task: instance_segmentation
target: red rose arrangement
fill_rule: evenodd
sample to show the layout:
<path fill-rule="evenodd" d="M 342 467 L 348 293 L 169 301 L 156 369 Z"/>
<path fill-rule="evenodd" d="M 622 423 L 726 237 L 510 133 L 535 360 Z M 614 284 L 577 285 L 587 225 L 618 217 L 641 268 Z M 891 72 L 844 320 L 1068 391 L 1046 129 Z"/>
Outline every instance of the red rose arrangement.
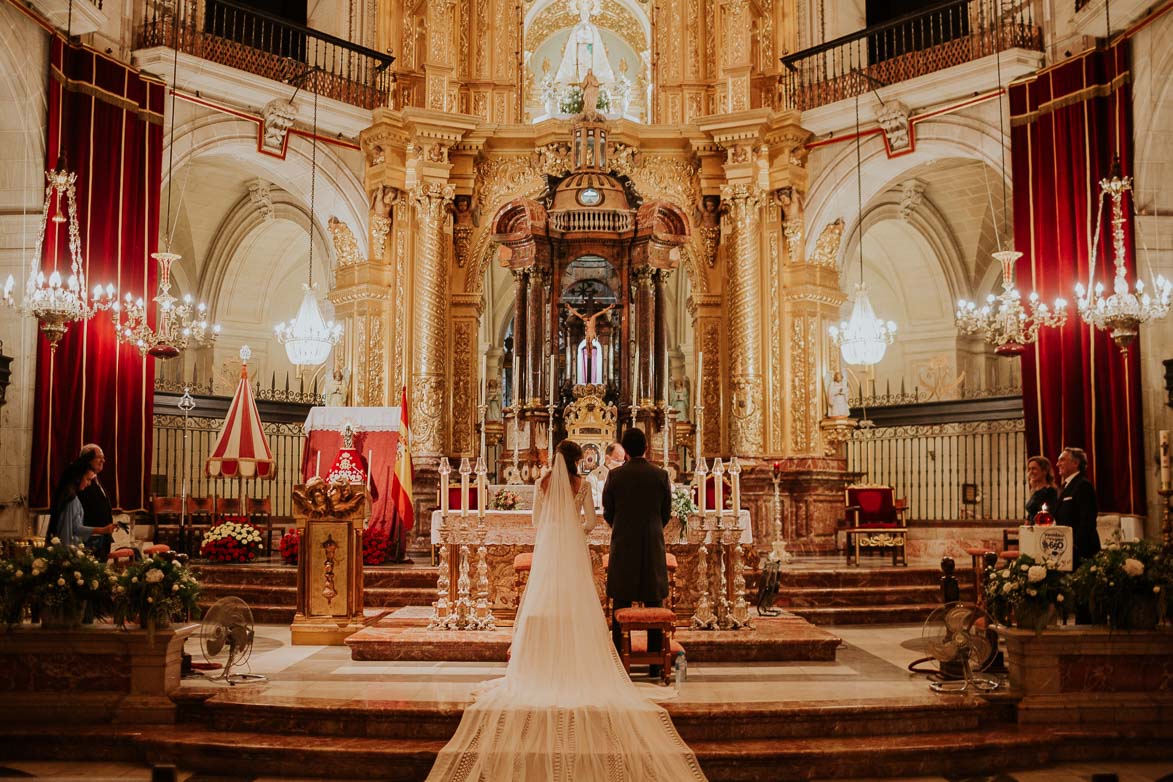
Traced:
<path fill-rule="evenodd" d="M 294 565 L 298 564 L 299 553 L 302 529 L 298 528 L 292 528 L 284 534 L 280 541 L 279 548 L 283 562 L 288 565 Z"/>
<path fill-rule="evenodd" d="M 386 532 L 377 530 L 365 529 L 362 534 L 363 560 L 364 565 L 381 565 L 385 563 L 391 558 L 393 551 L 392 541 Z"/>
<path fill-rule="evenodd" d="M 227 521 L 210 529 L 204 536 L 200 551 L 202 556 L 212 562 L 243 563 L 256 559 L 261 546 L 262 532 L 251 524 Z"/>

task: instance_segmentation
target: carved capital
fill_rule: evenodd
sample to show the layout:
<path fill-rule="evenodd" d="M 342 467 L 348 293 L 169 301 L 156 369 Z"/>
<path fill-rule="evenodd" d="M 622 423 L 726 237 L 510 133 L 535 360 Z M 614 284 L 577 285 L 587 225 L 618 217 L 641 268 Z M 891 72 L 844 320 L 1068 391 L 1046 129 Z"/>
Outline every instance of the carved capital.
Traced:
<path fill-rule="evenodd" d="M 722 190 L 722 200 L 735 224 L 740 229 L 757 220 L 758 210 L 761 205 L 763 194 L 760 188 L 752 185 L 739 184 L 725 186 Z"/>

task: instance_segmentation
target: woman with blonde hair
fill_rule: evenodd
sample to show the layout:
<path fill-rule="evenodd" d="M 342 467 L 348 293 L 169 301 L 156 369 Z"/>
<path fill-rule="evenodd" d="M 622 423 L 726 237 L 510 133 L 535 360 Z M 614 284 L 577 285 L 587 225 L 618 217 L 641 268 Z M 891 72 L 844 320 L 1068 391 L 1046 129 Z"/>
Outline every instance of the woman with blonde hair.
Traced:
<path fill-rule="evenodd" d="M 1045 506 L 1050 511 L 1055 511 L 1058 500 L 1058 491 L 1056 487 L 1055 474 L 1051 463 L 1045 456 L 1033 456 L 1028 459 L 1027 466 L 1027 476 L 1028 484 L 1031 494 L 1025 506 L 1029 523 L 1033 521 L 1036 515 Z"/>

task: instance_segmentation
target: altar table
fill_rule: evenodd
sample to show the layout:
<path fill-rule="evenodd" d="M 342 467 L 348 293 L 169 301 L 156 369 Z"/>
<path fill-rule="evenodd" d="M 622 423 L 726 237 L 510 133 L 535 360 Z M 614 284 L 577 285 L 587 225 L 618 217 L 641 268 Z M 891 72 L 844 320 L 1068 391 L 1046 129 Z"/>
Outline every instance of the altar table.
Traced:
<path fill-rule="evenodd" d="M 514 582 L 513 559 L 519 553 L 532 552 L 536 530 L 532 523 L 532 512 L 527 510 L 507 511 L 486 511 L 486 542 L 490 587 L 490 603 L 496 618 L 507 622 L 513 619 L 517 605 L 517 595 Z M 679 620 L 685 623 L 695 609 L 698 592 L 696 585 L 696 571 L 700 538 L 699 517 L 692 517 L 685 537 L 680 534 L 679 524 L 673 519 L 664 530 L 666 550 L 675 555 L 678 563 L 676 574 L 676 609 Z M 609 552 L 611 529 L 603 520 L 601 510 L 597 510 L 598 523 L 588 536 L 588 545 L 597 591 L 605 603 L 605 572 L 602 568 L 602 557 Z M 757 568 L 758 558 L 753 546 L 752 528 L 749 510 L 740 511 L 740 522 L 743 526 L 740 539 L 747 574 Z M 431 543 L 439 546 L 444 523 L 441 512 L 437 510 L 431 516 Z M 475 585 L 476 551 L 470 546 L 470 568 Z M 469 530 L 475 533 L 477 518 L 474 508 L 468 516 Z M 710 545 L 709 573 L 715 573 L 715 547 Z M 450 555 L 454 584 L 458 557 Z M 450 523 L 460 524 L 459 510 L 450 514 Z"/>
<path fill-rule="evenodd" d="M 301 477 L 303 482 L 317 474 L 325 478 L 343 445 L 342 429 L 348 422 L 354 430 L 354 448 L 361 454 L 370 478 L 371 516 L 367 527 L 391 532 L 394 512 L 391 494 L 391 484 L 397 451 L 400 414 L 400 407 L 313 407 L 305 422 L 306 440 L 301 468 Z"/>

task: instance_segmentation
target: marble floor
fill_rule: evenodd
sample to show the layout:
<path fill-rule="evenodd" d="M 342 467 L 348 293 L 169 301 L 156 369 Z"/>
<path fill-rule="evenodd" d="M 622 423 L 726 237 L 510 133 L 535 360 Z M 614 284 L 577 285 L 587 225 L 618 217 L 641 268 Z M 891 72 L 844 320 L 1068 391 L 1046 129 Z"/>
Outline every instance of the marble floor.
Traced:
<path fill-rule="evenodd" d="M 651 698 L 701 704 L 734 701 L 809 701 L 924 698 L 929 692 L 925 677 L 908 672 L 907 666 L 921 656 L 921 625 L 833 627 L 844 642 L 836 661 L 823 663 L 690 664 L 687 680 L 677 687 L 662 687 L 645 680 L 636 682 Z M 346 647 L 291 646 L 288 626 L 257 626 L 256 642 L 246 670 L 268 676 L 267 693 L 308 698 L 466 702 L 472 690 L 483 681 L 501 675 L 505 665 L 476 663 L 352 662 Z M 1122 782 L 1173 782 L 1169 763 L 1106 761 L 1102 763 L 1073 763 L 979 779 L 991 782 L 1093 782 L 1093 775 L 1114 774 Z M 0 778 L 33 778 L 58 782 L 105 782 L 109 780 L 152 780 L 150 768 L 122 763 L 29 762 L 0 762 Z M 182 782 L 276 782 L 276 777 L 221 778 L 179 770 L 176 776 L 154 777 Z M 224 688 L 226 684 L 197 677 L 183 680 L 183 688 Z M 187 648 L 197 662 L 201 659 L 198 641 L 192 640 Z M 905 782 L 946 782 L 944 777 L 914 777 Z"/>

